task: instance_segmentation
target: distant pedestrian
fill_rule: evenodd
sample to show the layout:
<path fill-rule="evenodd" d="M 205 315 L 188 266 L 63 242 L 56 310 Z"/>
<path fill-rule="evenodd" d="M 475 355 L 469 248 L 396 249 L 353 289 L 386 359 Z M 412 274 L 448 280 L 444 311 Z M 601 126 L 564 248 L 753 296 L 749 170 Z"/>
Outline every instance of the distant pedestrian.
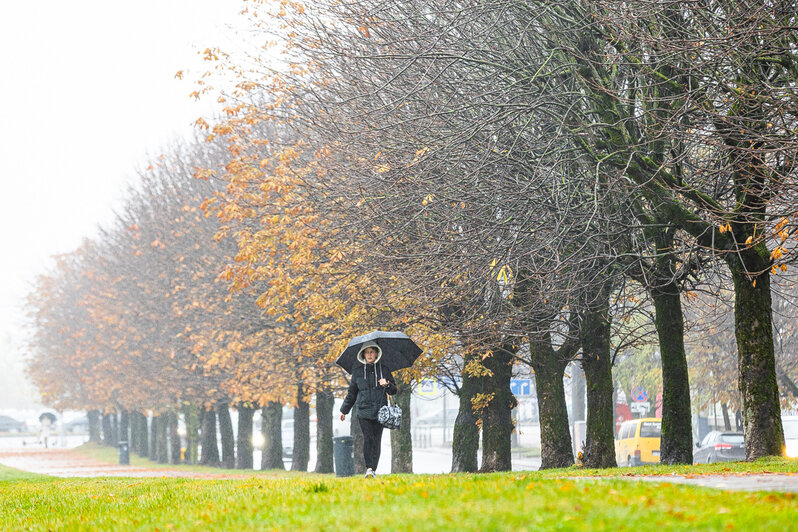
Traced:
<path fill-rule="evenodd" d="M 52 422 L 51 418 L 48 416 L 43 416 L 41 419 L 41 425 L 40 436 L 42 441 L 45 448 L 48 448 L 48 443 Z"/>
<path fill-rule="evenodd" d="M 374 478 L 380 456 L 383 426 L 378 422 L 377 417 L 380 408 L 388 404 L 387 395 L 395 395 L 398 390 L 391 372 L 380 363 L 382 352 L 379 346 L 373 341 L 364 343 L 357 355 L 357 359 L 363 367 L 353 368 L 351 382 L 346 396 L 340 410 L 342 422 L 356 403 L 358 408 L 357 413 L 358 420 L 364 436 L 363 454 L 366 468 L 366 478 Z"/>

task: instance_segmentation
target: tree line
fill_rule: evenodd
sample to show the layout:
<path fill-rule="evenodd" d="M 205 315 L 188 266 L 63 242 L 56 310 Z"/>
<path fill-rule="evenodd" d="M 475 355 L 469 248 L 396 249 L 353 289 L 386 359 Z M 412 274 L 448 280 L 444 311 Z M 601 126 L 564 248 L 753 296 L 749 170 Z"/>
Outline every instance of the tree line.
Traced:
<path fill-rule="evenodd" d="M 235 89 L 216 93 L 204 76 L 195 96 L 216 95 L 224 113 L 211 123 L 197 121 L 207 138 L 153 163 L 115 227 L 60 261 L 31 295 L 35 332 L 31 372 L 46 398 L 86 408 L 165 411 L 191 403 L 211 432 L 209 412 L 263 408 L 264 426 L 283 402 L 299 405 L 341 389 L 343 376 L 331 364 L 351 336 L 373 328 L 406 330 L 427 349 L 417 369 L 401 377 L 407 386 L 422 374 L 459 377 L 444 380 L 461 399 L 455 427 L 452 470 L 509 470 L 514 398 L 509 387 L 514 368 L 526 365 L 535 373 L 543 468 L 574 464 L 563 383 L 566 365 L 577 360 L 585 374 L 587 413 L 583 463 L 590 467 L 615 467 L 612 368 L 619 354 L 644 344 L 658 344 L 663 395 L 661 462 L 691 464 L 693 444 L 685 319 L 703 326 L 705 345 L 715 340 L 721 347 L 694 350 L 737 380 L 748 458 L 783 454 L 779 381 L 789 388 L 791 365 L 777 367 L 773 301 L 776 278 L 788 294 L 796 233 L 796 2 L 524 1 L 462 2 L 371 1 L 313 2 L 254 3 L 245 9 L 257 39 L 269 42 L 244 60 L 209 48 L 212 72 L 237 82 Z M 713 327 L 708 309 L 733 305 L 733 323 Z M 776 310 L 788 315 L 795 299 L 784 296 Z"/>

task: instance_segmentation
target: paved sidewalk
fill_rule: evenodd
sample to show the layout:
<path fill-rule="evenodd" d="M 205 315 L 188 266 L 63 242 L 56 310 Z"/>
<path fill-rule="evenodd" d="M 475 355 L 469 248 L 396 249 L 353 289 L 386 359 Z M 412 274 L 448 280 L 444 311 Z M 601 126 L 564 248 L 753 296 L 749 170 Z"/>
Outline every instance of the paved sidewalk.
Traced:
<path fill-rule="evenodd" d="M 30 472 L 59 477 L 89 477 L 108 476 L 133 477 L 216 478 L 249 478 L 248 474 L 216 474 L 156 467 L 150 468 L 116 465 L 86 457 L 74 451 L 54 448 L 48 449 L 39 448 L 35 449 L 0 449 L 0 464 L 22 470 Z"/>
<path fill-rule="evenodd" d="M 773 491 L 798 493 L 798 475 L 791 473 L 759 473 L 761 474 L 697 475 L 668 475 L 646 476 L 625 476 L 620 478 L 636 481 L 661 482 L 683 484 L 736 491 Z"/>
<path fill-rule="evenodd" d="M 92 477 L 107 476 L 130 477 L 153 477 L 223 479 L 250 478 L 251 473 L 232 474 L 222 473 L 209 473 L 163 467 L 122 466 L 92 459 L 68 449 L 0 449 L 0 464 L 26 471 L 59 477 Z M 625 475 L 610 477 L 576 477 L 581 479 L 598 480 L 606 478 L 651 482 L 674 483 L 737 491 L 773 491 L 798 493 L 798 473 L 770 473 L 748 474 L 737 473 L 725 475 Z M 437 463 L 443 472 L 448 472 L 451 454 L 444 451 L 428 449 L 414 455 L 414 461 Z M 514 461 L 514 470 L 535 469 L 540 465 L 533 459 Z"/>
<path fill-rule="evenodd" d="M 171 469 L 167 466 L 159 467 L 122 466 L 92 459 L 68 449 L 50 448 L 19 448 L 17 449 L 0 449 L 0 464 L 26 471 L 60 477 L 83 477 L 106 476 L 145 477 L 223 478 L 244 478 L 248 473 L 237 475 L 192 472 L 182 469 Z M 418 473 L 449 473 L 451 466 L 451 450 L 434 448 L 414 451 L 414 471 Z M 513 456 L 513 470 L 535 470 L 539 468 L 539 459 L 532 458 L 523 459 Z M 382 460 L 377 473 L 390 474 L 390 459 Z"/>

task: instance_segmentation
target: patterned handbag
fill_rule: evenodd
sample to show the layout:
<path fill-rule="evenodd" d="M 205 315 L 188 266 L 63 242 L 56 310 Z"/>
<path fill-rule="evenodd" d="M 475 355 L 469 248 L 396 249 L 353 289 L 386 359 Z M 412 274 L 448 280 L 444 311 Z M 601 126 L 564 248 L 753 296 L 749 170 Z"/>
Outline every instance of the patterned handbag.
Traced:
<path fill-rule="evenodd" d="M 382 406 L 379 410 L 377 418 L 379 423 L 386 428 L 393 430 L 400 428 L 402 419 L 402 409 L 397 405 L 393 404 L 393 400 L 389 399 L 391 404 Z"/>

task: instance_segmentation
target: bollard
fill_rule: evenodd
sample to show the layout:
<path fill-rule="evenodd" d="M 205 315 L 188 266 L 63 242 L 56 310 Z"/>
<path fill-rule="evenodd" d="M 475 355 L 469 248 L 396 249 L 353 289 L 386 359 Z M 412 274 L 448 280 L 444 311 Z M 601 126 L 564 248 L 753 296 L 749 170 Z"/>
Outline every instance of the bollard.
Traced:
<path fill-rule="evenodd" d="M 350 436 L 333 437 L 334 451 L 334 459 L 335 473 L 337 477 L 354 476 L 354 439 Z"/>
<path fill-rule="evenodd" d="M 128 441 L 121 441 L 118 443 L 119 453 L 119 465 L 129 465 L 130 463 L 129 450 Z"/>

